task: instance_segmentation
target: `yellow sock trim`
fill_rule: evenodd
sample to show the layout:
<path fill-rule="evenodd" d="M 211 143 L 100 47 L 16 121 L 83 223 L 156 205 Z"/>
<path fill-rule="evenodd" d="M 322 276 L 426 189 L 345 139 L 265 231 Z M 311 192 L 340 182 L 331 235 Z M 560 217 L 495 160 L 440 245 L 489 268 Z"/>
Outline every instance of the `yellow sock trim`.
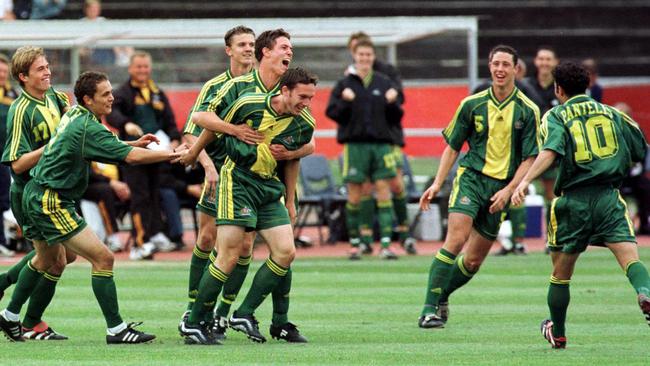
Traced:
<path fill-rule="evenodd" d="M 628 262 L 625 268 L 625 273 L 627 274 L 629 270 L 630 266 L 636 263 L 640 263 L 640 260 L 635 260 Z"/>
<path fill-rule="evenodd" d="M 91 274 L 91 276 L 100 277 L 113 277 L 113 271 L 92 271 Z"/>
<path fill-rule="evenodd" d="M 193 255 L 201 259 L 209 259 L 210 257 L 211 251 L 205 252 L 207 251 L 203 251 L 197 246 L 195 246 L 193 250 Z"/>
<path fill-rule="evenodd" d="M 553 276 L 551 276 L 550 281 L 550 283 L 554 284 L 563 285 L 568 285 L 570 284 L 570 280 L 562 280 L 557 278 Z"/>
<path fill-rule="evenodd" d="M 225 273 L 220 270 L 213 265 L 210 265 L 209 267 L 209 271 L 212 276 L 218 280 L 225 283 L 227 281 L 228 277 Z"/>
<path fill-rule="evenodd" d="M 237 262 L 238 266 L 239 265 L 245 266 L 250 264 L 252 260 L 252 256 L 242 257 L 240 256 Z"/>
<path fill-rule="evenodd" d="M 282 277 L 286 275 L 288 271 L 288 269 L 283 268 L 275 263 L 270 257 L 268 260 L 267 258 L 266 264 L 269 268 L 273 272 L 277 275 Z"/>
<path fill-rule="evenodd" d="M 454 265 L 454 260 L 446 256 L 440 252 L 438 252 L 435 257 L 437 259 L 445 263 Z"/>
<path fill-rule="evenodd" d="M 58 282 L 60 278 L 60 276 L 58 276 L 52 275 L 46 272 L 43 272 L 43 277 L 49 280 L 54 282 Z"/>
<path fill-rule="evenodd" d="M 215 259 L 216 261 L 217 252 L 216 254 L 214 250 L 212 251 L 211 251 L 209 255 L 209 259 L 211 263 L 214 263 Z"/>
<path fill-rule="evenodd" d="M 464 265 L 463 258 L 464 260 L 464 256 L 462 255 L 457 258 L 456 263 L 458 267 L 463 274 L 468 277 L 473 277 L 474 274 L 469 272 Z"/>

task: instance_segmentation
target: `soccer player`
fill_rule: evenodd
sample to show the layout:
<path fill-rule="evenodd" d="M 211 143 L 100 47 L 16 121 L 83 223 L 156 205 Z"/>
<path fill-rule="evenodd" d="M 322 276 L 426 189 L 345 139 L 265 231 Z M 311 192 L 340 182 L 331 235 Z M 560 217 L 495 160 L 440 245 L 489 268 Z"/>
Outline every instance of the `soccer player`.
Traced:
<path fill-rule="evenodd" d="M 425 302 L 418 324 L 422 328 L 443 328 L 448 318 L 448 299 L 451 293 L 468 282 L 476 274 L 495 240 L 504 215 L 502 211 L 508 205 L 512 193 L 532 163 L 538 152 L 537 141 L 539 118 L 539 108 L 516 87 L 514 82 L 518 55 L 514 48 L 504 45 L 498 45 L 491 50 L 488 58 L 492 84 L 489 89 L 467 97 L 461 103 L 448 127 L 442 133 L 448 144 L 443 153 L 438 171 L 433 183 L 423 194 L 420 200 L 420 208 L 428 211 L 431 200 L 439 191 L 465 142 L 470 146 L 467 154 L 461 159 L 449 200 L 449 226 L 444 244 L 433 260 L 430 270 Z M 466 254 L 458 255 L 467 242 Z"/>
<path fill-rule="evenodd" d="M 555 185 L 556 198 L 552 202 L 547 236 L 553 267 L 547 298 L 551 317 L 542 322 L 541 329 L 543 337 L 555 348 L 566 348 L 565 320 L 570 298 L 570 282 L 577 259 L 589 244 L 609 247 L 638 295 L 637 299 L 642 312 L 650 326 L 650 278 L 646 268 L 639 259 L 633 225 L 629 217 L 626 205 L 617 188 L 626 176 L 632 162 L 644 161 L 647 146 L 644 136 L 636 123 L 626 114 L 612 107 L 597 102 L 585 94 L 589 81 L 589 75 L 584 68 L 569 62 L 563 62 L 554 69 L 555 94 L 562 104 L 550 110 L 542 119 L 541 132 L 543 143 L 542 150 L 530 169 L 513 193 L 512 202 L 516 204 L 522 202 L 529 183 L 549 168 L 555 160 L 559 160 L 559 172 Z"/>
<path fill-rule="evenodd" d="M 294 325 L 288 321 L 289 292 L 291 281 L 291 264 L 295 256 L 295 249 L 291 221 L 295 216 L 295 194 L 299 160 L 292 160 L 286 163 L 284 185 L 277 177 L 278 163 L 271 153 L 269 144 L 282 144 L 287 150 L 294 151 L 311 141 L 315 123 L 308 108 L 315 93 L 316 77 L 301 68 L 287 70 L 281 81 L 279 94 L 255 93 L 242 96 L 220 113 L 220 118 L 227 123 L 246 123 L 264 135 L 264 141 L 256 145 L 247 144 L 231 136 L 223 136 L 228 157 L 220 174 L 219 191 L 217 244 L 219 248 L 217 257 L 201 280 L 195 305 L 186 324 L 182 325 L 182 333 L 193 342 L 204 344 L 217 344 L 207 325 L 201 321 L 226 282 L 238 260 L 239 246 L 245 232 L 255 230 L 264 237 L 270 247 L 271 255 L 257 272 L 247 296 L 229 320 L 231 328 L 245 332 L 250 339 L 257 342 L 266 342 L 265 337 L 259 332 L 258 323 L 253 314 L 266 297 L 273 292 L 274 304 L 273 321 L 269 331 L 273 337 L 294 342 L 306 342 Z M 279 308 L 275 297 L 284 298 L 283 308 Z"/>
<path fill-rule="evenodd" d="M 196 244 L 191 259 L 188 292 L 189 300 L 186 312 L 182 315 L 184 320 L 188 317 L 193 306 L 201 277 L 208 264 L 216 258 L 215 244 L 217 227 L 215 221 L 217 216 L 216 209 L 216 194 L 215 189 L 219 171 L 225 159 L 225 155 L 221 146 L 216 142 L 212 142 L 199 155 L 198 160 L 204 169 L 205 177 L 202 194 L 196 207 L 199 212 L 199 230 Z M 197 111 L 202 104 L 219 90 L 224 83 L 236 77 L 247 74 L 253 69 L 254 59 L 255 36 L 252 29 L 242 26 L 238 26 L 229 30 L 224 36 L 226 53 L 230 58 L 230 68 L 204 84 L 190 113 L 183 131 L 185 139 L 190 145 L 195 143 L 197 138 L 203 129 L 192 122 L 191 117 L 193 112 Z M 245 278 L 251 259 L 250 255 L 254 234 L 247 234 L 245 238 L 240 255 L 240 259 L 234 271 L 244 275 L 231 276 L 234 287 L 240 288 Z M 224 297 L 220 304 L 215 324 L 217 334 L 223 335 L 227 325 L 227 318 L 230 305 L 235 298 L 231 295 L 232 291 L 228 287 L 228 291 L 224 290 Z"/>
<path fill-rule="evenodd" d="M 42 48 L 26 46 L 17 49 L 12 58 L 11 67 L 12 76 L 19 82 L 23 92 L 12 104 L 8 112 L 7 121 L 7 139 L 3 152 L 2 163 L 10 166 L 13 182 L 10 187 L 10 206 L 19 226 L 24 229 L 25 218 L 21 203 L 25 185 L 31 179 L 30 172 L 42 155 L 45 146 L 53 135 L 61 117 L 68 107 L 68 99 L 65 94 L 54 90 L 51 86 L 51 74 L 48 61 Z M 74 261 L 76 257 L 74 253 L 63 250 L 56 261 L 47 261 L 33 250 L 5 273 L 0 276 L 0 298 L 6 288 L 15 283 L 23 276 L 33 276 L 37 284 L 34 292 L 25 292 L 21 286 L 16 287 L 14 295 L 30 300 L 23 324 L 25 335 L 28 339 L 48 340 L 63 340 L 68 338 L 56 332 L 40 319 L 54 296 L 57 283 L 67 263 Z M 8 310 L 18 314 L 19 309 L 10 305 Z M 0 314 L 0 323 L 7 319 L 7 314 Z"/>
<path fill-rule="evenodd" d="M 371 193 L 364 190 L 364 184 L 372 183 L 375 189 L 378 209 L 377 216 L 379 223 L 382 249 L 379 255 L 385 259 L 397 259 L 397 255 L 390 249 L 393 218 L 393 204 L 391 199 L 390 180 L 396 176 L 391 125 L 399 123 L 403 113 L 396 88 L 389 78 L 378 72 L 371 70 L 375 57 L 374 45 L 368 40 L 358 40 L 354 50 L 354 70 L 335 84 L 325 113 L 338 124 L 337 135 L 337 142 L 344 144 L 343 156 L 344 160 L 343 175 L 348 188 L 348 200 L 346 204 L 346 217 L 351 247 L 350 260 L 360 260 L 360 245 L 370 246 L 373 240 L 372 231 L 374 200 Z"/>
<path fill-rule="evenodd" d="M 172 160 L 180 154 L 169 151 L 155 151 L 142 148 L 158 139 L 149 133 L 134 141 L 122 142 L 100 122 L 112 109 L 113 98 L 111 85 L 105 73 L 85 72 L 76 81 L 74 91 L 78 105 L 72 108 L 63 116 L 54 136 L 50 140 L 32 174 L 33 178 L 25 187 L 22 204 L 25 215 L 24 231 L 27 238 L 33 241 L 38 256 L 49 266 L 64 254 L 64 247 L 86 258 L 92 265 L 92 287 L 107 324 L 107 344 L 151 342 L 155 336 L 135 330 L 136 323 L 126 324 L 120 317 L 115 284 L 113 278 L 113 255 L 76 212 L 75 206 L 87 187 L 90 161 L 110 163 L 146 164 Z M 11 302 L 0 318 L 0 327 L 13 341 L 23 341 L 18 315 L 26 297 L 36 286 L 41 276 L 36 270 L 22 272 L 17 287 L 24 290 L 14 292 Z"/>
<path fill-rule="evenodd" d="M 265 93 L 274 94 L 278 93 L 280 79 L 288 67 L 293 55 L 289 34 L 281 29 L 262 32 L 255 41 L 255 56 L 259 63 L 259 67 L 248 74 L 232 79 L 221 86 L 218 91 L 207 99 L 191 117 L 194 123 L 208 130 L 203 132 L 187 154 L 193 158 L 184 162 L 192 164 L 201 150 L 216 137 L 212 131 L 228 134 L 248 143 L 255 143 L 263 141 L 263 136 L 253 130 L 246 124 L 233 125 L 225 123 L 217 115 L 230 105 L 239 97 L 247 93 Z M 222 298 L 217 309 L 214 329 L 216 337 L 222 340 L 228 313 L 244 281 L 249 267 L 254 233 L 246 233 L 241 248 L 238 264 L 230 275 L 223 289 Z M 287 150 L 284 145 L 272 143 L 269 148 L 275 160 L 290 161 L 311 154 L 314 150 L 314 140 L 294 151 Z M 288 295 L 291 284 L 291 277 L 287 276 L 282 284 L 273 295 L 274 308 L 282 312 L 273 318 L 283 319 L 288 309 Z M 212 154 L 214 164 L 222 167 L 225 157 L 223 141 L 221 139 L 216 142 L 217 155 Z M 290 342 L 302 342 L 305 338 L 292 328 L 279 337 Z M 284 169 L 278 168 L 279 174 L 283 173 Z M 213 251 L 211 261 L 217 256 Z M 295 211 L 290 214 L 295 218 Z M 204 319 L 208 323 L 212 320 Z"/>

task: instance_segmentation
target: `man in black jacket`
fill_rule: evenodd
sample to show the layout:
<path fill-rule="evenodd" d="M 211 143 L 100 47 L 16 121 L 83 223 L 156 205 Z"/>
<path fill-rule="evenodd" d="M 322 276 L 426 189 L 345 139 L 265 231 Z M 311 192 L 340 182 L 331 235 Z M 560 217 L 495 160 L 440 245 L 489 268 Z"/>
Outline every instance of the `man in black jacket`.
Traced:
<path fill-rule="evenodd" d="M 337 141 L 344 145 L 344 162 L 343 175 L 348 187 L 348 201 L 346 205 L 347 224 L 352 248 L 350 259 L 360 259 L 359 246 L 362 242 L 368 246 L 372 241 L 372 229 L 374 202 L 371 195 L 364 194 L 363 183 L 372 182 L 375 186 L 382 247 L 381 256 L 386 259 L 397 259 L 396 255 L 389 249 L 392 232 L 392 205 L 389 180 L 396 175 L 394 156 L 392 148 L 391 126 L 399 122 L 403 114 L 398 91 L 388 77 L 371 69 L 375 60 L 374 45 L 368 40 L 358 40 L 353 52 L 354 68 L 333 88 L 326 114 L 338 124 Z"/>
<path fill-rule="evenodd" d="M 107 121 L 120 132 L 120 138 L 124 140 L 135 140 L 141 136 L 148 133 L 156 134 L 162 131 L 169 137 L 171 148 L 176 148 L 180 140 L 180 136 L 170 104 L 165 94 L 151 79 L 152 67 L 151 57 L 147 52 L 137 51 L 131 57 L 128 71 L 130 79 L 114 92 L 115 100 L 111 114 L 107 116 Z M 137 260 L 151 257 L 156 247 L 162 250 L 171 250 L 175 247 L 162 232 L 160 197 L 160 164 L 125 166 L 124 173 L 125 179 L 131 191 L 131 201 L 130 210 L 133 221 L 133 230 L 136 246 L 131 253 L 131 259 Z"/>

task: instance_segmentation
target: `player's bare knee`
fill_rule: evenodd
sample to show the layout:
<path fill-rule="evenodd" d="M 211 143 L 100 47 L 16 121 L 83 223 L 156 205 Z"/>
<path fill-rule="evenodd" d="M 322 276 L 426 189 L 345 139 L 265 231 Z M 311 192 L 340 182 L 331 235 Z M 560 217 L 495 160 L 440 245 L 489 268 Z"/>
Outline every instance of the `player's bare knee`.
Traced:
<path fill-rule="evenodd" d="M 206 252 L 210 251 L 214 248 L 216 239 L 216 233 L 201 229 L 197 238 L 197 245 L 199 249 Z"/>
<path fill-rule="evenodd" d="M 286 246 L 273 251 L 271 256 L 274 261 L 280 265 L 285 267 L 289 267 L 295 258 L 296 251 L 294 246 Z"/>
<path fill-rule="evenodd" d="M 464 256 L 463 261 L 463 266 L 470 272 L 474 273 L 478 272 L 479 269 L 483 262 L 482 258 L 473 257 L 475 258 L 465 258 Z"/>
<path fill-rule="evenodd" d="M 47 273 L 51 274 L 52 275 L 60 276 L 63 272 L 64 271 L 67 264 L 67 260 L 65 255 L 61 255 L 56 258 L 56 259 L 51 266 L 47 269 Z"/>
<path fill-rule="evenodd" d="M 71 251 L 70 250 L 66 250 L 66 252 L 65 259 L 67 264 L 69 264 L 75 262 L 77 258 L 77 255 Z"/>
<path fill-rule="evenodd" d="M 113 253 L 108 250 L 104 251 L 102 251 L 101 254 L 97 255 L 97 258 L 94 259 L 94 265 L 97 269 L 102 270 L 111 270 L 113 269 L 114 261 L 114 257 Z"/>

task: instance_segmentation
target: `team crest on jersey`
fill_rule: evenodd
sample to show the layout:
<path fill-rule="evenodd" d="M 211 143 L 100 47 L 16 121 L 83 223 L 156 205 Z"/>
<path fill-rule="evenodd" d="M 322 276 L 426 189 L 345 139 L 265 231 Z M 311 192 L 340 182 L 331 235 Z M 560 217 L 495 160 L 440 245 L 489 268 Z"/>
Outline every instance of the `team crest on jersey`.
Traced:
<path fill-rule="evenodd" d="M 483 121 L 483 116 L 476 115 L 474 118 L 475 129 L 477 133 L 479 133 L 483 132 L 484 128 Z"/>
<path fill-rule="evenodd" d="M 459 202 L 462 204 L 467 205 L 469 205 L 471 201 L 470 200 L 467 196 L 463 196 L 460 200 Z"/>
<path fill-rule="evenodd" d="M 514 124 L 514 128 L 517 129 L 522 129 L 523 127 L 523 122 L 519 120 L 517 120 Z"/>
<path fill-rule="evenodd" d="M 295 142 L 293 136 L 287 136 L 282 139 L 285 143 L 289 144 L 293 144 Z"/>
<path fill-rule="evenodd" d="M 247 207 L 242 207 L 240 211 L 240 216 L 247 216 L 247 217 L 251 216 L 251 209 Z"/>
<path fill-rule="evenodd" d="M 379 96 L 381 95 L 381 91 L 380 93 L 379 89 L 374 89 L 372 92 L 373 95 L 375 96 Z"/>

